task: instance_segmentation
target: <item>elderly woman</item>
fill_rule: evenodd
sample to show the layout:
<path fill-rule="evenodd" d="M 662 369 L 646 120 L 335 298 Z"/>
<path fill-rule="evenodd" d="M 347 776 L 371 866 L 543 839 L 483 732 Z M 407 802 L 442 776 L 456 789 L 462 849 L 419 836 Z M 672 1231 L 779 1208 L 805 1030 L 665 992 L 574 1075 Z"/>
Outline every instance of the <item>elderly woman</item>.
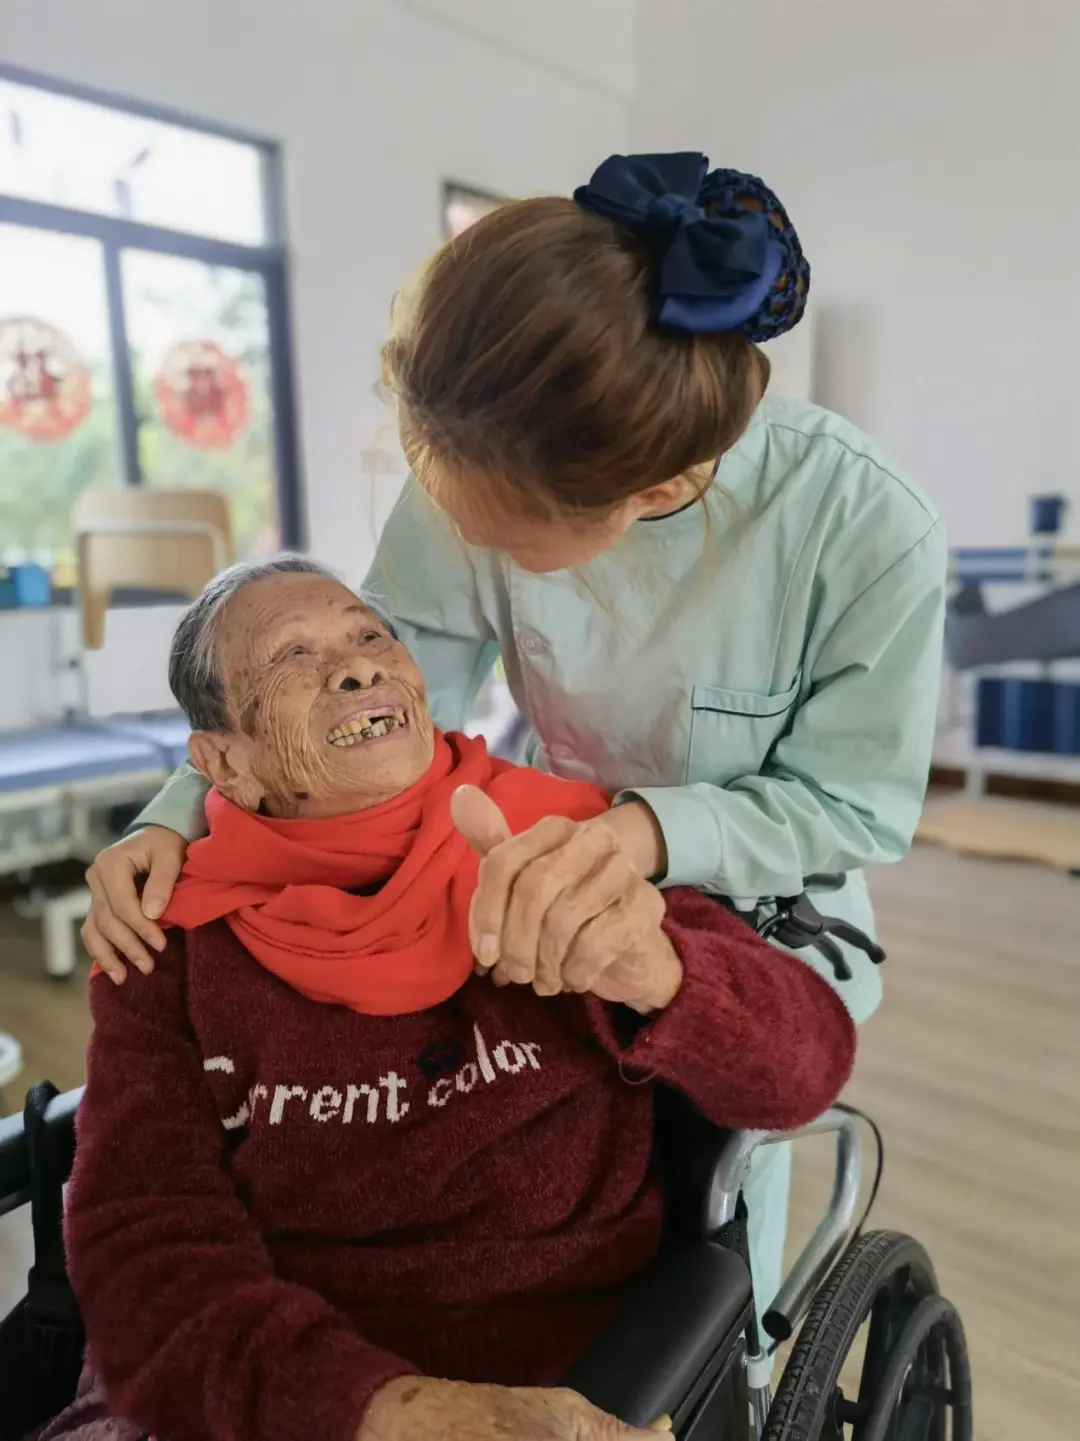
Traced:
<path fill-rule="evenodd" d="M 810 968 L 760 941 L 722 906 L 692 891 L 657 892 L 623 859 L 603 818 L 609 800 L 596 790 L 490 759 L 481 742 L 433 731 L 419 671 L 382 616 L 311 562 L 290 558 L 225 574 L 195 603 L 178 628 L 169 665 L 172 689 L 192 722 L 191 757 L 214 786 L 206 806 L 210 835 L 192 846 L 168 916 L 170 941 L 152 974 L 118 987 L 99 975 L 90 983 L 94 1025 L 68 1211 L 69 1262 L 97 1375 L 81 1417 L 107 1396 L 110 1436 L 154 1434 L 168 1441 L 592 1441 L 635 1434 L 556 1385 L 658 1247 L 665 1203 L 652 1160 L 651 1081 L 679 1088 L 718 1125 L 778 1128 L 804 1123 L 833 1100 L 851 1069 L 854 1035 L 843 1004 Z M 82 1425 L 78 1409 L 56 1432 Z"/>

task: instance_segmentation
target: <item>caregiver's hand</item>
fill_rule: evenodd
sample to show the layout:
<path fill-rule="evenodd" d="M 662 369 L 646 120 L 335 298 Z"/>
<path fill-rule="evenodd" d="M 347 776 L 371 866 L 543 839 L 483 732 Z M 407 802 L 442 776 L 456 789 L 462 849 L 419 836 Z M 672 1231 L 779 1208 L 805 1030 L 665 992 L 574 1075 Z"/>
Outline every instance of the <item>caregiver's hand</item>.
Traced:
<path fill-rule="evenodd" d="M 188 844 L 182 836 L 167 828 L 149 825 L 100 852 L 85 876 L 92 895 L 91 908 L 81 930 L 82 942 L 91 957 L 115 984 L 122 984 L 126 977 L 125 960 L 146 975 L 155 967 L 151 951 L 163 951 L 166 937 L 155 920 L 163 914 L 181 870 Z M 136 882 L 141 876 L 147 877 L 140 897 Z"/>
<path fill-rule="evenodd" d="M 549 996 L 564 991 L 587 992 L 646 1014 L 666 1008 L 678 991 L 682 978 L 681 964 L 661 925 L 665 910 L 664 898 L 627 857 L 606 818 L 581 824 L 559 817 L 548 817 L 514 838 L 495 802 L 475 787 L 461 787 L 452 798 L 452 815 L 457 829 L 482 857 L 477 888 L 470 910 L 470 936 L 480 969 L 491 970 L 496 983 L 531 984 L 538 994 Z"/>
<path fill-rule="evenodd" d="M 492 1441 L 643 1441 L 654 1433 L 629 1427 L 595 1408 L 578 1394 L 565 1389 L 511 1388 L 405 1377 L 379 1388 L 367 1406 L 356 1441 Z"/>

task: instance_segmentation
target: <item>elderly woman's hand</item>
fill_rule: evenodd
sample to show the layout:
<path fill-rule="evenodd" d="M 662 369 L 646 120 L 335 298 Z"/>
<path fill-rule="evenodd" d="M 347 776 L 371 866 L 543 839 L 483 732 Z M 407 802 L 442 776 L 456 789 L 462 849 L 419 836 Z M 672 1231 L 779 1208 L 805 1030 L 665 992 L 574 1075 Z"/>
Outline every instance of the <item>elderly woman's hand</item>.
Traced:
<path fill-rule="evenodd" d="M 551 816 L 514 838 L 494 801 L 474 787 L 463 787 L 453 797 L 452 812 L 458 830 L 482 857 L 477 888 L 470 911 L 470 935 L 479 968 L 491 971 L 497 984 L 531 984 L 539 995 L 553 995 L 563 991 L 589 992 L 607 1001 L 622 1003 L 644 1014 L 664 1009 L 675 996 L 683 979 L 679 959 L 661 927 L 665 909 L 663 897 L 624 853 L 615 832 L 603 818 L 582 824 Z"/>
<path fill-rule="evenodd" d="M 407 1377 L 385 1384 L 371 1399 L 358 1432 L 357 1441 L 505 1441 L 642 1441 L 653 1433 L 626 1426 L 590 1404 L 575 1392 L 563 1389 L 518 1389 Z M 661 1422 L 653 1430 L 670 1428 Z"/>

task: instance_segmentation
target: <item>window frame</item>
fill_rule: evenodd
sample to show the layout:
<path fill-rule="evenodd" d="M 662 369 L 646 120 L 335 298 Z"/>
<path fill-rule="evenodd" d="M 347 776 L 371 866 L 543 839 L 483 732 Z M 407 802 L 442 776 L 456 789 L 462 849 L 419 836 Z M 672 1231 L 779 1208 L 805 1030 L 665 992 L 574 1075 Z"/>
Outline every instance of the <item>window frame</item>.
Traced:
<path fill-rule="evenodd" d="M 144 484 L 139 458 L 139 426 L 127 332 L 121 265 L 124 250 L 142 250 L 255 273 L 264 281 L 267 310 L 270 394 L 281 548 L 303 550 L 307 540 L 301 476 L 296 412 L 287 248 L 285 242 L 281 149 L 277 142 L 233 128 L 28 71 L 0 61 L 0 79 L 250 146 L 260 155 L 266 241 L 258 246 L 218 240 L 128 219 L 0 193 L 0 223 L 92 239 L 101 246 L 115 400 L 120 481 L 128 486 Z M 162 597 L 154 593 L 130 592 L 125 603 L 160 601 Z M 53 591 L 57 600 L 69 599 L 64 591 Z"/>

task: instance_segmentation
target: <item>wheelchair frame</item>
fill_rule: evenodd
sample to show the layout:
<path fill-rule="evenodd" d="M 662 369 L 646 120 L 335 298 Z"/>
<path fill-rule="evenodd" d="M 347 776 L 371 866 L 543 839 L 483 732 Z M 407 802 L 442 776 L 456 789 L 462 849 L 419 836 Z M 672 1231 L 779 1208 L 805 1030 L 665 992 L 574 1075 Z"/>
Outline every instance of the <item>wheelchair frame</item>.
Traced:
<path fill-rule="evenodd" d="M 827 1210 L 781 1284 L 780 1290 L 762 1317 L 761 1326 L 774 1342 L 788 1341 L 806 1317 L 815 1296 L 828 1275 L 854 1238 L 859 1224 L 858 1209 L 862 1180 L 862 1141 L 857 1114 L 835 1106 L 810 1125 L 791 1133 L 732 1131 L 713 1168 L 705 1198 L 704 1233 L 709 1240 L 717 1238 L 736 1221 L 739 1203 L 754 1154 L 763 1147 L 827 1133 L 836 1136 L 834 1185 Z M 764 1436 L 771 1404 L 771 1360 L 762 1348 L 746 1360 L 752 1428 L 748 1441 L 759 1441 Z"/>

